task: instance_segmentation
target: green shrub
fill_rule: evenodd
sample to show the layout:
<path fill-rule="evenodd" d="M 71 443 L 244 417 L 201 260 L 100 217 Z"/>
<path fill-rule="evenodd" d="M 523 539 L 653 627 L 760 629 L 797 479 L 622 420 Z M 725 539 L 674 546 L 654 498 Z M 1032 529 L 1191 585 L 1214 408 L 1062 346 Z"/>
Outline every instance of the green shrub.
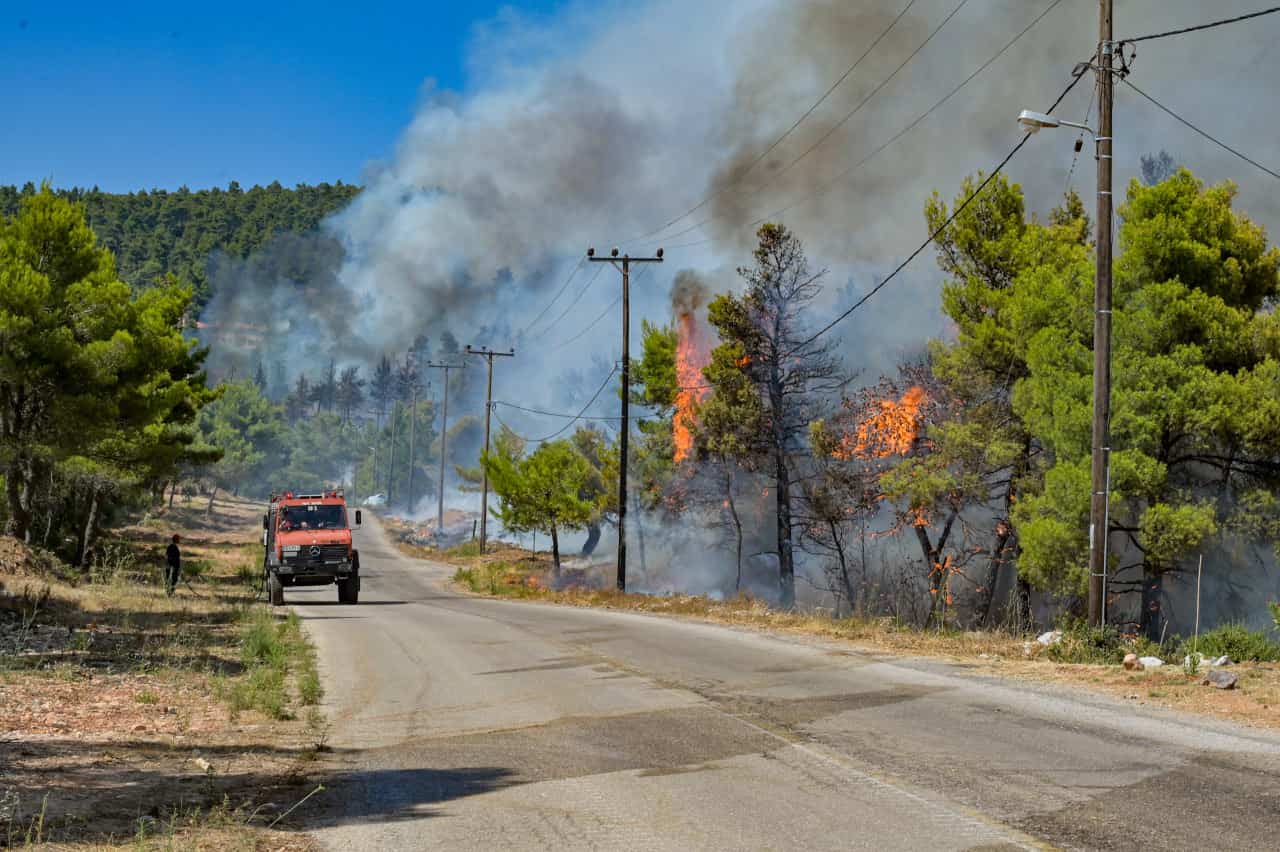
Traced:
<path fill-rule="evenodd" d="M 1066 622 L 1059 628 L 1062 632 L 1061 640 L 1048 647 L 1045 654 L 1048 658 L 1057 662 L 1083 664 L 1112 664 L 1121 662 L 1125 654 L 1133 650 L 1115 627 L 1091 627 L 1079 619 Z"/>
<path fill-rule="evenodd" d="M 284 668 L 287 652 L 282 636 L 283 631 L 278 628 L 270 614 L 266 612 L 259 612 L 251 617 L 246 627 L 241 646 L 241 658 L 246 667 L 253 667 L 258 664 Z"/>
<path fill-rule="evenodd" d="M 1227 623 L 1201 635 L 1195 644 L 1197 651 L 1207 657 L 1216 657 L 1227 654 L 1235 662 L 1256 661 L 1280 661 L 1280 643 L 1271 640 L 1264 631 L 1250 630 L 1240 623 Z M 1185 639 L 1178 648 L 1176 655 L 1180 658 L 1192 653 L 1193 639 Z"/>

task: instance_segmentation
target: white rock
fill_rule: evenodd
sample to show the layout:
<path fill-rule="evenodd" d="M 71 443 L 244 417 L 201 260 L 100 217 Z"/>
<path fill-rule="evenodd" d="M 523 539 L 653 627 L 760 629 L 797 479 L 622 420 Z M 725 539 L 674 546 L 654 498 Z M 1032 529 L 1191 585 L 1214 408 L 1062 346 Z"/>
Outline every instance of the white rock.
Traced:
<path fill-rule="evenodd" d="M 1037 637 L 1037 643 L 1043 646 L 1050 646 L 1056 644 L 1062 640 L 1062 631 L 1058 630 L 1046 632 Z"/>
<path fill-rule="evenodd" d="M 1156 657 L 1146 656 L 1139 658 L 1138 662 L 1142 664 L 1146 668 L 1152 668 L 1159 667 L 1164 665 L 1164 661 Z"/>

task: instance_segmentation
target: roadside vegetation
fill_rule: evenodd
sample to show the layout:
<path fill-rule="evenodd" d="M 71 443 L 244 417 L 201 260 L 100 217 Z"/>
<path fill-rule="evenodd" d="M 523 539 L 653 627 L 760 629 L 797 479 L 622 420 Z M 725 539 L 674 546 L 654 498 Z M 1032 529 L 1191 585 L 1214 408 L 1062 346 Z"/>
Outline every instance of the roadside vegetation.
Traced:
<path fill-rule="evenodd" d="M 279 619 L 259 597 L 261 551 L 255 544 L 259 507 L 246 502 L 220 502 L 211 523 L 202 498 L 116 531 L 100 545 L 104 556 L 86 573 L 11 539 L 0 538 L 0 728 L 15 740 L 0 781 L 0 841 L 21 848 L 45 842 L 76 848 L 203 849 L 310 849 L 308 839 L 264 829 L 287 807 L 307 794 L 317 753 L 325 747 L 326 723 L 317 706 L 322 696 L 314 653 L 296 616 Z M 165 595 L 161 574 L 164 545 L 172 531 L 184 535 L 184 576 L 173 598 Z M 121 789 L 118 774 L 126 769 L 135 783 Z"/>
<path fill-rule="evenodd" d="M 1132 701 L 1223 718 L 1247 724 L 1280 729 L 1280 611 L 1275 611 L 1275 630 L 1252 630 L 1230 623 L 1192 638 L 1172 636 L 1162 644 L 1116 628 L 1091 628 L 1078 619 L 1064 618 L 1049 643 L 1041 643 L 1036 634 L 1004 630 L 968 630 L 944 626 L 926 628 L 886 616 L 837 616 L 830 612 L 781 611 L 765 601 L 744 595 L 720 600 L 698 595 L 620 593 L 608 586 L 608 576 L 564 573 L 556 580 L 549 553 L 536 554 L 500 544 L 481 557 L 473 547 L 456 547 L 433 556 L 456 567 L 453 579 L 457 587 L 474 594 L 576 606 L 626 610 L 672 617 L 693 618 L 751 629 L 777 631 L 848 643 L 851 651 L 940 658 L 979 671 L 1106 692 Z M 1225 669 L 1238 676 L 1236 687 L 1226 692 L 1205 686 L 1203 669 L 1182 665 L 1193 650 L 1207 659 L 1228 655 L 1234 663 Z M 1128 654 L 1161 659 L 1166 665 L 1135 672 L 1121 665 Z"/>

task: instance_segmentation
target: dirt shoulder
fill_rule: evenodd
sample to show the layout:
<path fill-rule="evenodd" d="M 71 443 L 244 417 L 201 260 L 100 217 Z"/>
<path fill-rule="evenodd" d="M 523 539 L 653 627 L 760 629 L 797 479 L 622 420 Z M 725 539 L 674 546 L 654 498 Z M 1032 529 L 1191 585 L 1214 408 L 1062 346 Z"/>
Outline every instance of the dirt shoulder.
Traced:
<path fill-rule="evenodd" d="M 323 750 L 325 723 L 316 706 L 320 697 L 314 655 L 296 619 L 283 618 L 258 600 L 260 507 L 247 502 L 219 501 L 208 516 L 204 501 L 180 506 L 111 535 L 100 564 L 84 575 L 10 539 L 0 539 L 0 786 L 0 845 L 76 849 L 139 848 L 312 850 L 311 839 L 291 831 L 288 817 L 268 826 L 319 785 L 317 754 Z M 166 597 L 161 580 L 164 547 L 173 532 L 183 535 L 184 579 L 174 597 Z"/>
<path fill-rule="evenodd" d="M 1234 688 L 1223 690 L 1204 684 L 1206 671 L 1187 674 L 1179 662 L 1137 671 L 1125 670 L 1117 652 L 1114 664 L 1064 662 L 1062 649 L 1054 652 L 1031 636 L 1016 636 L 996 631 L 922 630 L 896 624 L 890 619 L 835 619 L 824 615 L 778 612 L 762 602 L 745 597 L 719 601 L 703 596 L 624 594 L 601 587 L 600 577 L 590 576 L 592 569 L 564 570 L 556 578 L 548 557 L 500 544 L 482 557 L 470 546 L 426 554 L 409 551 L 410 545 L 400 545 L 408 555 L 429 558 L 456 566 L 455 584 L 460 590 L 479 595 L 533 599 L 562 605 L 631 610 L 842 641 L 868 652 L 941 659 L 979 673 L 1081 687 L 1135 702 L 1214 717 L 1250 726 L 1280 729 L 1280 663 L 1238 663 L 1223 669 L 1238 677 Z M 1131 648 L 1139 654 L 1146 653 L 1140 642 Z"/>

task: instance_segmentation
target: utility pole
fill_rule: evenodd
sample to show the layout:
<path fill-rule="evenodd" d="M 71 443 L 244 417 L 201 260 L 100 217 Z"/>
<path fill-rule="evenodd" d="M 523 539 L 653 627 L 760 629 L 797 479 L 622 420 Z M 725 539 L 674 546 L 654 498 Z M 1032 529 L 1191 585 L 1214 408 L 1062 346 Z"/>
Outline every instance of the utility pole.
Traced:
<path fill-rule="evenodd" d="M 399 404 L 399 400 L 393 400 L 390 415 L 390 438 L 389 457 L 387 469 L 387 509 L 390 510 L 392 505 L 392 488 L 394 473 L 394 468 L 395 450 L 397 411 Z"/>
<path fill-rule="evenodd" d="M 444 369 L 444 381 L 442 419 L 440 446 L 440 464 L 438 498 L 438 512 L 436 532 L 438 541 L 443 529 L 447 434 L 448 395 L 449 391 L 449 374 L 451 370 L 464 368 L 463 364 L 454 364 L 427 362 L 426 367 L 434 369 Z"/>
<path fill-rule="evenodd" d="M 410 436 L 409 441 L 409 460 L 407 494 L 407 510 L 409 515 L 413 515 L 414 503 L 414 480 L 416 427 L 418 386 L 416 371 L 412 380 L 411 398 Z"/>
<path fill-rule="evenodd" d="M 1108 526 L 1108 493 L 1109 489 L 1112 293 L 1112 173 L 1114 86 L 1113 0 L 1100 0 L 1100 24 L 1097 77 L 1100 125 L 1096 140 L 1097 160 L 1097 213 L 1093 388 L 1094 406 L 1092 428 L 1091 495 L 1089 537 L 1089 576 L 1087 600 L 1088 620 L 1091 625 L 1101 626 L 1104 605 Z"/>
<path fill-rule="evenodd" d="M 663 251 L 660 247 L 652 258 L 632 258 L 625 254 L 619 259 L 619 249 L 614 247 L 609 258 L 596 258 L 594 248 L 588 248 L 587 259 L 591 262 L 608 262 L 620 271 L 622 279 L 622 352 L 621 373 L 622 383 L 621 406 L 620 457 L 618 503 L 617 590 L 626 591 L 626 537 L 625 526 L 627 499 L 627 473 L 629 453 L 629 304 L 630 264 L 635 263 L 662 263 Z"/>
<path fill-rule="evenodd" d="M 488 455 L 490 444 L 490 425 L 492 406 L 493 362 L 494 357 L 511 357 L 515 356 L 514 348 L 508 352 L 500 352 L 492 350 L 473 347 L 469 344 L 465 348 L 466 354 L 483 356 L 487 362 L 488 369 L 484 439 L 484 454 Z M 485 553 L 487 536 L 488 476 L 482 458 L 482 504 L 481 508 L 479 550 L 481 554 Z"/>

